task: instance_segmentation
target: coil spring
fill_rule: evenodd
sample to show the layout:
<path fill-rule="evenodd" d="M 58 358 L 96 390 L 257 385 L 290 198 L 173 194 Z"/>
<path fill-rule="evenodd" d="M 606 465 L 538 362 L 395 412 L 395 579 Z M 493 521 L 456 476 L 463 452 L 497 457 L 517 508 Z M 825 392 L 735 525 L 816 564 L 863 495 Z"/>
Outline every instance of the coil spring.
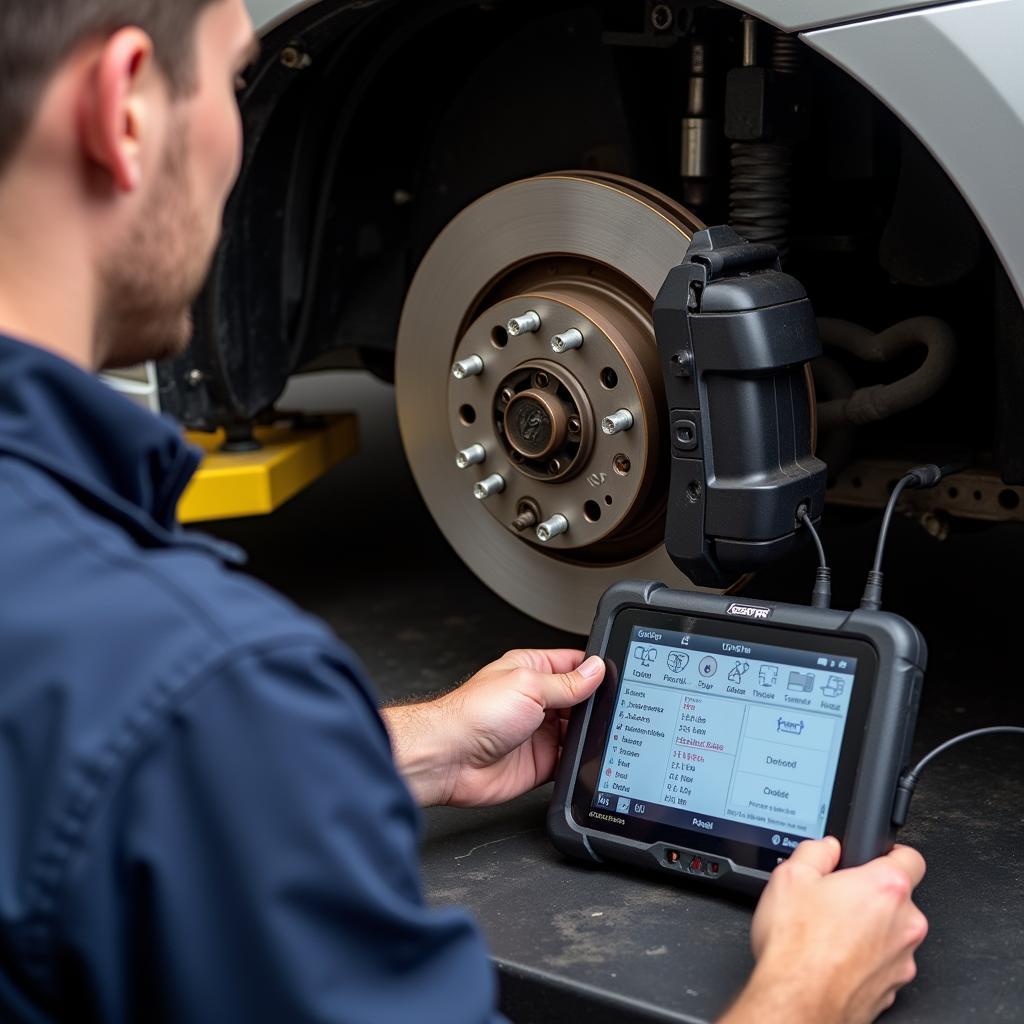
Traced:
<path fill-rule="evenodd" d="M 736 232 L 752 241 L 767 242 L 777 247 L 783 256 L 787 250 L 791 202 L 790 178 L 792 154 L 789 146 L 769 143 L 749 142 L 734 142 L 731 148 L 730 224 Z"/>
<path fill-rule="evenodd" d="M 796 37 L 776 30 L 773 34 L 771 62 L 770 66 L 774 71 L 784 74 L 796 74 L 801 68 L 801 45 Z"/>
<path fill-rule="evenodd" d="M 778 248 L 781 257 L 788 252 L 791 203 L 791 176 L 792 154 L 790 145 L 760 142 L 734 142 L 731 151 L 730 223 L 739 234 L 753 241 L 767 242 Z M 796 37 L 774 30 L 772 37 L 770 68 L 778 74 L 792 75 L 799 72 L 801 65 L 801 45 Z"/>

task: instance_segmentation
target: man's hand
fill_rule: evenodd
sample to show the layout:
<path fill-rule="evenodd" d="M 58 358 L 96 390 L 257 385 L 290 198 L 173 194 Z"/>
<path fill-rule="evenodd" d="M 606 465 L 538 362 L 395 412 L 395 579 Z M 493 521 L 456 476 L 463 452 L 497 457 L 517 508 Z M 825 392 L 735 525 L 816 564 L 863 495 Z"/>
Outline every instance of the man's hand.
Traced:
<path fill-rule="evenodd" d="M 750 939 L 757 964 L 749 984 L 720 1024 L 776 1024 L 862 1024 L 873 1020 L 894 1002 L 897 991 L 916 976 L 914 953 L 927 934 L 927 920 L 911 901 L 912 892 L 925 874 L 925 860 L 914 850 L 898 845 L 888 854 L 860 867 L 835 871 L 841 851 L 837 839 L 802 842 L 786 863 L 776 868 L 754 915 Z"/>
<path fill-rule="evenodd" d="M 516 650 L 491 663 L 451 693 L 428 703 L 387 708 L 382 713 L 390 734 L 397 764 L 420 805 L 482 806 L 504 802 L 550 780 L 555 772 L 570 708 L 589 698 L 603 680 L 604 661 L 596 656 L 581 664 L 584 654 L 571 650 Z"/>

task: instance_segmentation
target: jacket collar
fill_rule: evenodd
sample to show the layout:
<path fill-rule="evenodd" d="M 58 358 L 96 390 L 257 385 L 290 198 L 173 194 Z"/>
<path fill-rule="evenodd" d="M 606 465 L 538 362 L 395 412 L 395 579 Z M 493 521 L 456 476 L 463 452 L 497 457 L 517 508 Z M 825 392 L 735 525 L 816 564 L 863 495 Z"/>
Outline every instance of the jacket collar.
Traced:
<path fill-rule="evenodd" d="M 201 453 L 184 442 L 179 426 L 169 419 L 148 412 L 82 369 L 40 348 L 0 335 L 0 453 L 31 463 L 61 483 L 83 504 L 127 529 L 137 541 L 147 547 L 181 545 L 211 550 L 227 562 L 240 563 L 246 559 L 240 549 L 182 530 L 176 519 L 177 503 L 200 462 Z"/>

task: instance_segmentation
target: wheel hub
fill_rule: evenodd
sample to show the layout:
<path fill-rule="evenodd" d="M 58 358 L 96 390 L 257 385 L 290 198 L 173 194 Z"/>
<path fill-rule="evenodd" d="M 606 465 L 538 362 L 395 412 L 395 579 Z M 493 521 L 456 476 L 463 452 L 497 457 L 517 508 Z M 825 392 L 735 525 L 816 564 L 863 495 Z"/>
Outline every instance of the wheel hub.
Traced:
<path fill-rule="evenodd" d="M 582 429 L 582 415 L 564 379 L 556 374 L 549 375 L 542 367 L 525 366 L 504 381 L 494 407 L 497 431 L 518 471 L 534 477 L 551 479 L 571 471 L 584 449 Z"/>

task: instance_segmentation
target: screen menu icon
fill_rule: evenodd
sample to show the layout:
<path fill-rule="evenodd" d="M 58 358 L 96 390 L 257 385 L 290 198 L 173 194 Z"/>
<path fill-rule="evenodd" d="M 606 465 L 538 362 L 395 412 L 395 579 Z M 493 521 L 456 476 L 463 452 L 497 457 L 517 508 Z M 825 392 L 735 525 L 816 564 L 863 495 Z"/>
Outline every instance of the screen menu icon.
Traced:
<path fill-rule="evenodd" d="M 815 678 L 813 673 L 804 673 L 796 671 L 789 672 L 787 690 L 808 693 L 813 691 Z"/>

